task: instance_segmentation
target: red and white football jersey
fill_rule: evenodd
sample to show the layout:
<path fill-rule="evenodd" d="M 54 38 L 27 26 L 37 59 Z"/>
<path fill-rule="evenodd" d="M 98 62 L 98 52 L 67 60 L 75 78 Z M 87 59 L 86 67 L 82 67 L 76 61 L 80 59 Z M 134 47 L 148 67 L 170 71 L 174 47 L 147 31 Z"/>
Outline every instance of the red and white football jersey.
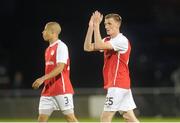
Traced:
<path fill-rule="evenodd" d="M 46 50 L 45 53 L 45 74 L 47 74 L 49 73 L 56 67 L 57 63 L 65 63 L 65 65 L 63 71 L 58 75 L 57 76 L 45 81 L 44 83 L 44 87 L 41 94 L 43 96 L 54 96 L 62 94 L 72 93 L 73 95 L 74 91 L 69 77 L 70 75 L 70 61 L 68 52 L 68 48 L 67 48 L 66 44 L 59 40 L 57 40 L 57 41 L 50 45 L 49 46 Z"/>
<path fill-rule="evenodd" d="M 104 38 L 104 42 L 110 42 L 113 48 L 113 50 L 104 50 L 104 63 L 103 72 L 104 84 L 104 88 L 106 89 L 110 87 L 116 87 L 128 89 L 130 88 L 130 81 L 128 64 L 130 55 L 131 47 L 129 42 L 127 38 L 121 33 L 120 33 L 114 38 L 112 38 L 108 37 Z"/>

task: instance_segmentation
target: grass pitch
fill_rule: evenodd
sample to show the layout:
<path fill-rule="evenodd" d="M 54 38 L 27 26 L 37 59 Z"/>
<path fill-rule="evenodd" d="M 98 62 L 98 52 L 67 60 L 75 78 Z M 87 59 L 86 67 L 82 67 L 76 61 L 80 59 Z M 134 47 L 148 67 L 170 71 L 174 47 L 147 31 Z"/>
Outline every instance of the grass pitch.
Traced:
<path fill-rule="evenodd" d="M 164 118 L 160 118 L 148 117 L 145 117 L 141 118 L 137 118 L 141 121 L 139 122 L 169 122 L 167 123 L 172 122 L 178 122 L 180 123 L 180 117 L 174 117 L 166 118 L 168 117 Z M 28 119 L 16 118 L 0 118 L 0 122 L 37 122 L 37 119 L 30 119 L 26 118 Z M 79 122 L 99 122 L 99 119 L 87 118 L 78 118 Z M 50 117 L 49 122 L 66 122 L 64 119 L 60 118 L 51 118 Z M 112 122 L 124 122 L 122 118 L 116 118 L 112 120 L 114 121 Z"/>

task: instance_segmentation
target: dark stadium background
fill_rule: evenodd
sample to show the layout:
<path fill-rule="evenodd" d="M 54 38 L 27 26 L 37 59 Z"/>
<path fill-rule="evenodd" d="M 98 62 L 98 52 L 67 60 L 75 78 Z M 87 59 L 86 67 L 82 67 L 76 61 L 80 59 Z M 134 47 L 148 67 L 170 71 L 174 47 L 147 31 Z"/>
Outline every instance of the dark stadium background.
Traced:
<path fill-rule="evenodd" d="M 8 84 L 1 84 L 0 88 L 30 88 L 33 81 L 44 73 L 44 51 L 48 44 L 43 41 L 41 32 L 48 21 L 56 21 L 60 23 L 62 27 L 62 32 L 59 38 L 62 40 L 68 45 L 71 59 L 71 79 L 75 88 L 90 87 L 96 87 L 98 88 L 103 86 L 102 72 L 103 58 L 102 54 L 98 52 L 88 53 L 83 51 L 83 45 L 89 18 L 93 11 L 98 10 L 105 15 L 112 12 L 120 14 L 122 16 L 123 20 L 121 32 L 128 37 L 132 45 L 132 50 L 130 62 L 130 66 L 132 85 L 134 87 L 165 87 L 169 86 L 173 87 L 174 83 L 172 79 L 173 72 L 179 68 L 180 60 L 179 54 L 180 42 L 180 1 L 176 0 L 135 0 L 137 1 L 129 0 L 49 0 L 2 0 L 0 6 L 0 25 L 1 29 L 0 50 L 0 65 L 6 67 L 7 71 L 6 75 L 0 75 L 10 77 L 10 80 Z M 23 75 L 22 83 L 18 86 L 14 83 L 14 74 L 18 71 Z M 105 37 L 105 31 L 102 23 L 102 33 Z"/>

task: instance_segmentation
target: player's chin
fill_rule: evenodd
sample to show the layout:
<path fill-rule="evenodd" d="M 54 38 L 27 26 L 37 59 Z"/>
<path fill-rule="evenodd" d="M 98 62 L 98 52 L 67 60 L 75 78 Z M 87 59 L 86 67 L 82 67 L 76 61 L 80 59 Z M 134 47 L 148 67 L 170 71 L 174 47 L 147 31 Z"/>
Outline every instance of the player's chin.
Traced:
<path fill-rule="evenodd" d="M 45 42 L 46 41 L 48 40 L 46 36 L 45 35 L 42 36 Z"/>
<path fill-rule="evenodd" d="M 44 41 L 48 41 L 48 39 L 44 37 L 43 36 Z"/>
<path fill-rule="evenodd" d="M 112 34 L 108 31 L 106 31 L 107 35 L 111 35 Z"/>

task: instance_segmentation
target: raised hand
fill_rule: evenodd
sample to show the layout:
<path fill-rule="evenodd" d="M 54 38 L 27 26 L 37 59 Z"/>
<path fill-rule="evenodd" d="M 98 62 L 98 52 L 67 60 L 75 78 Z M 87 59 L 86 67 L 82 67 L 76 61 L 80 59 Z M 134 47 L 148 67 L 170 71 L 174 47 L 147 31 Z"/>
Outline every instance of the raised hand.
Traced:
<path fill-rule="evenodd" d="M 93 15 L 94 17 L 94 26 L 100 25 L 100 23 L 101 23 L 103 19 L 103 15 L 98 11 L 95 11 Z"/>
<path fill-rule="evenodd" d="M 91 16 L 91 17 L 89 21 L 89 26 L 92 27 L 93 27 L 94 19 L 94 12 Z"/>

